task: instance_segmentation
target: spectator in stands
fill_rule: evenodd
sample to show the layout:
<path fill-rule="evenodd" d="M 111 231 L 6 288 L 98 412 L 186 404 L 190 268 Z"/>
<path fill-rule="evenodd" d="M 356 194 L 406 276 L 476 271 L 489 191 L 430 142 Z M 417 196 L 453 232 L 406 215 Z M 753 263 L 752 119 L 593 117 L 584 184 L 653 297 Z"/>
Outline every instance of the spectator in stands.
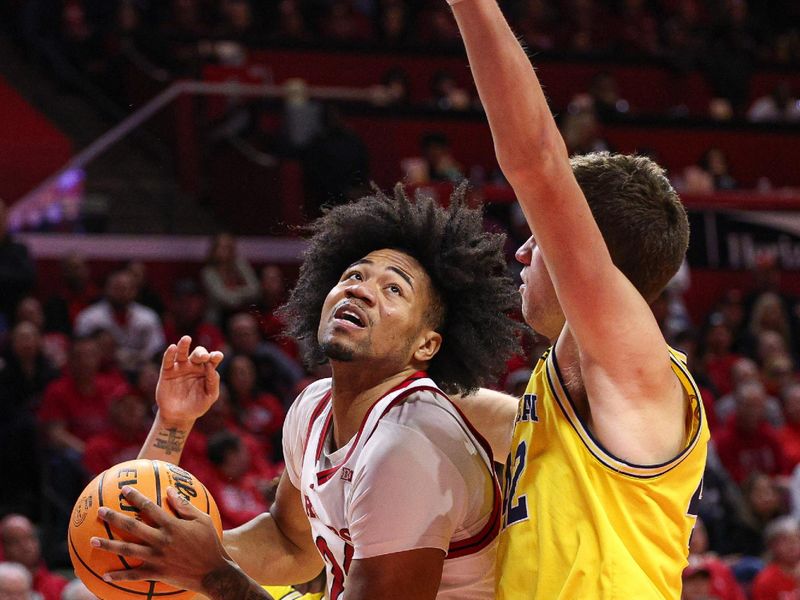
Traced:
<path fill-rule="evenodd" d="M 452 73 L 444 70 L 440 70 L 435 73 L 431 80 L 431 98 L 429 102 L 430 106 L 437 109 L 446 111 L 453 110 L 466 110 L 470 108 L 471 104 L 471 99 L 469 93 L 459 85 Z"/>
<path fill-rule="evenodd" d="M 83 310 L 76 318 L 75 331 L 78 336 L 87 336 L 101 329 L 110 333 L 117 342 L 117 362 L 124 371 L 133 373 L 154 355 L 163 351 L 165 344 L 162 326 L 158 316 L 153 310 L 134 301 L 136 291 L 133 277 L 127 269 L 119 269 L 108 275 L 104 299 Z"/>
<path fill-rule="evenodd" d="M 778 430 L 778 438 L 780 442 L 789 468 L 793 470 L 800 462 L 800 383 L 794 381 L 783 388 L 781 396 L 783 403 L 786 420 L 785 426 Z"/>
<path fill-rule="evenodd" d="M 258 387 L 255 366 L 247 355 L 238 355 L 231 358 L 226 374 L 233 413 L 239 426 L 255 437 L 266 450 L 271 461 L 275 462 L 278 458 L 274 450 L 280 446 L 280 436 L 285 415 L 285 410 L 280 399 L 273 394 L 262 392 Z"/>
<path fill-rule="evenodd" d="M 410 45 L 412 39 L 408 7 L 403 0 L 385 0 L 381 5 L 380 13 L 379 28 L 381 43 L 381 48 L 401 48 Z"/>
<path fill-rule="evenodd" d="M 750 121 L 759 122 L 800 122 L 800 101 L 793 95 L 789 81 L 781 81 L 770 94 L 756 99 L 748 111 L 747 117 Z"/>
<path fill-rule="evenodd" d="M 453 47 L 460 42 L 460 34 L 457 26 L 448 7 L 436 2 L 431 2 L 422 10 L 418 13 L 415 30 L 417 35 L 417 39 L 420 45 L 427 48 L 434 47 Z"/>
<path fill-rule="evenodd" d="M 750 315 L 749 330 L 752 336 L 757 339 L 763 331 L 771 331 L 779 334 L 786 348 L 791 351 L 791 326 L 788 313 L 784 303 L 779 295 L 773 292 L 764 292 L 757 297 L 753 303 Z"/>
<path fill-rule="evenodd" d="M 776 331 L 768 330 L 762 330 L 758 335 L 756 342 L 756 348 L 755 357 L 758 363 L 765 366 L 775 359 L 788 355 L 788 348 L 784 337 Z"/>
<path fill-rule="evenodd" d="M 596 116 L 602 121 L 610 117 L 627 114 L 630 110 L 630 105 L 627 100 L 621 97 L 616 79 L 609 72 L 602 72 L 593 76 L 588 92 L 589 100 Z"/>
<path fill-rule="evenodd" d="M 77 254 L 70 254 L 61 260 L 61 281 L 58 287 L 58 292 L 49 298 L 45 304 L 46 326 L 46 331 L 58 331 L 68 335 L 72 334 L 73 326 L 77 315 L 90 305 L 97 301 L 100 295 L 99 291 L 92 280 L 89 268 L 84 258 Z"/>
<path fill-rule="evenodd" d="M 159 293 L 154 290 L 147 279 L 147 268 L 144 262 L 140 260 L 133 260 L 127 263 L 126 268 L 131 275 L 133 282 L 135 293 L 134 301 L 146 307 L 151 309 L 161 318 L 165 310 L 164 302 Z"/>
<path fill-rule="evenodd" d="M 67 584 L 62 592 L 61 599 L 59 600 L 99 600 L 85 585 L 80 579 L 74 579 Z"/>
<path fill-rule="evenodd" d="M 322 205 L 341 203 L 362 196 L 368 188 L 369 177 L 369 154 L 366 146 L 357 133 L 347 125 L 339 108 L 331 104 L 324 106 L 323 127 L 306 149 L 303 162 L 305 175 L 316 204 L 315 208 L 318 213 Z"/>
<path fill-rule="evenodd" d="M 370 20 L 356 9 L 353 0 L 330 0 L 328 12 L 321 24 L 321 33 L 325 39 L 336 42 L 357 43 L 363 43 L 373 40 L 374 32 Z"/>
<path fill-rule="evenodd" d="M 464 179 L 464 173 L 463 168 L 453 155 L 449 140 L 442 132 L 432 132 L 424 135 L 421 140 L 421 147 L 424 160 L 427 166 L 429 180 L 456 183 Z"/>
<path fill-rule="evenodd" d="M 405 107 L 409 105 L 410 101 L 410 80 L 407 72 L 398 66 L 387 71 L 383 76 L 380 84 L 373 89 L 372 102 L 380 106 L 397 107 Z"/>
<path fill-rule="evenodd" d="M 707 566 L 701 563 L 696 564 L 691 564 L 685 568 L 682 574 L 682 580 L 683 584 L 681 592 L 681 600 L 714 600 L 718 597 L 712 594 L 712 579 L 711 574 Z"/>
<path fill-rule="evenodd" d="M 528 47 L 535 50 L 552 50 L 556 46 L 557 40 L 556 34 L 558 30 L 558 24 L 557 13 L 549 0 L 528 0 L 519 6 L 520 11 L 515 20 L 516 28 Z"/>
<path fill-rule="evenodd" d="M 793 517 L 787 516 L 775 520 L 768 525 L 764 536 L 770 552 L 770 562 L 758 575 L 754 582 L 752 592 L 753 600 L 780 600 L 791 597 L 800 591 L 800 580 L 798 572 L 800 565 L 800 527 Z"/>
<path fill-rule="evenodd" d="M 60 331 L 46 331 L 45 326 L 45 317 L 41 302 L 35 296 L 24 296 L 18 304 L 15 313 L 15 323 L 28 322 L 34 325 L 42 336 L 42 349 L 49 362 L 57 369 L 62 368 L 65 364 L 69 346 L 69 337 Z"/>
<path fill-rule="evenodd" d="M 258 41 L 260 34 L 261 26 L 256 21 L 251 3 L 247 0 L 221 0 L 218 4 L 221 20 L 214 37 L 221 39 L 236 40 L 248 44 L 252 44 Z"/>
<path fill-rule="evenodd" d="M 795 380 L 795 367 L 794 362 L 789 354 L 776 354 L 767 361 L 762 370 L 762 380 L 768 393 L 775 396 L 779 396 L 784 388 Z"/>
<path fill-rule="evenodd" d="M 46 437 L 51 448 L 68 451 L 77 456 L 83 454 L 86 442 L 91 436 L 104 431 L 107 427 L 107 415 L 112 399 L 127 392 L 127 383 L 118 377 L 103 375 L 98 372 L 99 362 L 99 349 L 96 339 L 86 337 L 73 340 L 66 374 L 47 385 L 39 414 L 39 419 L 45 429 Z"/>
<path fill-rule="evenodd" d="M 137 375 L 135 382 L 135 393 L 145 401 L 148 408 L 151 407 L 154 401 L 160 370 L 161 360 L 154 360 L 142 366 Z"/>
<path fill-rule="evenodd" d="M 174 343 L 184 335 L 190 335 L 196 345 L 202 346 L 211 351 L 221 350 L 225 342 L 224 337 L 218 326 L 207 319 L 207 302 L 204 292 L 193 279 L 181 279 L 175 283 L 171 308 L 165 320 L 164 328 L 167 341 Z"/>
<path fill-rule="evenodd" d="M 720 314 L 712 313 L 709 318 L 709 322 L 703 340 L 704 350 L 702 354 L 702 362 L 705 371 L 710 378 L 719 394 L 724 395 L 731 391 L 731 366 L 742 357 L 733 352 L 733 335 Z"/>
<path fill-rule="evenodd" d="M 259 315 L 258 319 L 263 337 L 268 341 L 275 343 L 291 358 L 298 360 L 299 356 L 298 346 L 295 340 L 285 334 L 285 321 L 280 315 L 278 309 L 287 300 L 287 291 L 285 278 L 280 266 L 272 264 L 267 264 L 260 271 L 260 283 L 261 297 L 256 306 Z"/>
<path fill-rule="evenodd" d="M 762 384 L 758 367 L 755 362 L 748 358 L 739 358 L 731 365 L 730 372 L 733 391 L 719 398 L 715 403 L 715 416 L 719 423 L 727 423 L 735 412 L 737 404 L 737 390 L 741 389 L 744 384 L 751 383 Z M 765 400 L 765 412 L 767 421 L 775 428 L 781 428 L 784 423 L 783 409 L 778 399 L 768 394 Z"/>
<path fill-rule="evenodd" d="M 57 574 L 50 572 L 42 559 L 40 542 L 36 528 L 28 518 L 19 514 L 9 514 L 0 521 L 0 541 L 2 541 L 4 559 L 22 566 L 29 578 L 29 587 L 41 596 L 43 600 L 60 600 L 61 592 L 67 584 L 68 580 Z M 1 592 L 0 597 L 4 597 Z"/>
<path fill-rule="evenodd" d="M 730 554 L 741 554 L 751 557 L 761 557 L 767 548 L 764 534 L 767 524 L 787 512 L 787 508 L 784 497 L 776 479 L 754 470 L 742 484 L 742 491 L 745 502 L 743 509 L 737 517 L 734 525 L 724 534 L 729 538 L 727 546 Z M 738 564 L 733 571 L 738 572 Z"/>
<path fill-rule="evenodd" d="M 786 461 L 782 447 L 775 431 L 769 424 L 766 418 L 766 396 L 763 386 L 758 383 L 751 382 L 741 385 L 736 391 L 737 404 L 735 416 L 720 429 L 715 437 L 716 448 L 723 464 L 735 481 L 742 482 L 750 473 L 759 472 L 769 475 L 787 473 Z"/>
<path fill-rule="evenodd" d="M 736 180 L 730 175 L 728 160 L 726 155 L 719 147 L 712 147 L 705 152 L 698 165 L 702 169 L 710 176 L 715 190 L 732 190 L 738 187 Z"/>
<path fill-rule="evenodd" d="M 716 9 L 710 20 L 711 28 L 706 34 L 707 44 L 702 56 L 702 67 L 715 97 L 726 100 L 737 114 L 742 112 L 747 98 L 749 83 L 753 69 L 757 45 L 752 28 L 752 24 L 747 15 L 747 3 L 743 0 L 732 0 L 714 4 L 712 10 Z"/>
<path fill-rule="evenodd" d="M 32 588 L 32 583 L 30 575 L 24 567 L 18 563 L 12 562 L 0 562 L 0 597 L 4 600 L 39 600 Z"/>
<path fill-rule="evenodd" d="M 41 466 L 39 459 L 37 427 L 35 413 L 47 384 L 56 377 L 57 373 L 44 355 L 40 335 L 35 326 L 28 322 L 20 322 L 12 330 L 9 350 L 5 352 L 0 363 L 0 451 L 0 471 L 3 475 L 3 483 L 0 487 L 0 512 L 19 511 L 34 515 L 39 507 Z"/>
<path fill-rule="evenodd" d="M 796 298 L 782 289 L 782 268 L 777 252 L 764 252 L 758 254 L 753 265 L 753 279 L 752 288 L 745 298 L 744 302 L 748 323 L 750 320 L 751 314 L 756 303 L 762 294 L 768 293 L 777 294 L 783 305 L 783 311 L 793 319 L 798 319 L 794 315 L 794 310 Z M 792 323 L 793 328 L 798 324 Z"/>
<path fill-rule="evenodd" d="M 93 476 L 98 474 L 110 467 L 124 461 L 135 459 L 146 438 L 150 423 L 147 417 L 147 404 L 144 399 L 133 393 L 127 393 L 112 400 L 108 409 L 108 424 L 104 431 L 92 436 L 87 440 L 83 457 L 83 464 L 89 474 Z"/>
<path fill-rule="evenodd" d="M 300 0 L 280 0 L 277 4 L 277 17 L 270 21 L 276 23 L 275 28 L 269 33 L 269 38 L 276 43 L 306 42 L 312 39 L 309 28 L 300 6 Z"/>
<path fill-rule="evenodd" d="M 729 566 L 714 553 L 709 551 L 709 544 L 708 535 L 702 519 L 698 518 L 690 539 L 689 569 L 694 568 L 707 569 L 710 579 L 710 587 L 706 596 L 720 600 L 747 600 L 744 592 L 734 576 Z M 687 572 L 684 572 L 684 593 L 686 590 Z"/>
<path fill-rule="evenodd" d="M 613 30 L 608 21 L 608 17 L 603 5 L 595 0 L 571 0 L 566 8 L 568 19 L 565 48 L 578 53 L 587 54 L 601 54 L 609 51 L 612 46 Z"/>
<path fill-rule="evenodd" d="M 257 373 L 258 387 L 279 397 L 286 407 L 291 403 L 298 392 L 297 386 L 302 383 L 304 376 L 302 368 L 285 354 L 275 344 L 262 340 L 256 319 L 249 313 L 239 313 L 230 318 L 228 328 L 230 351 L 225 354 L 231 356 L 238 354 L 246 355 L 253 361 Z M 227 357 L 220 367 L 220 372 L 227 377 L 227 370 L 230 365 L 231 360 Z"/>
<path fill-rule="evenodd" d="M 617 44 L 619 49 L 628 54 L 651 56 L 657 56 L 661 54 L 660 34 L 657 20 L 645 0 L 624 0 L 622 8 L 619 15 L 620 25 Z"/>
<path fill-rule="evenodd" d="M 0 291 L 0 333 L 7 331 L 9 323 L 13 317 L 14 310 L 20 298 L 29 293 L 34 287 L 36 275 L 35 266 L 29 255 L 27 248 L 24 244 L 14 241 L 7 229 L 7 208 L 4 201 L 0 199 Z"/>
<path fill-rule="evenodd" d="M 752 336 L 747 328 L 746 318 L 746 311 L 744 303 L 744 296 L 741 290 L 733 288 L 725 291 L 722 296 L 714 312 L 719 313 L 731 332 L 734 340 L 733 345 L 734 351 L 738 354 L 746 354 L 755 346 Z"/>
<path fill-rule="evenodd" d="M 584 154 L 594 152 L 600 152 L 613 150 L 609 144 L 600 134 L 600 124 L 594 111 L 589 105 L 583 106 L 571 106 L 569 111 L 563 115 L 560 126 L 569 154 Z"/>
<path fill-rule="evenodd" d="M 224 322 L 228 315 L 246 307 L 258 298 L 258 282 L 255 272 L 247 260 L 238 254 L 234 237 L 228 233 L 219 233 L 212 239 L 207 261 L 201 272 L 201 277 L 208 301 L 208 317 L 212 322 L 219 323 Z"/>
<path fill-rule="evenodd" d="M 271 482 L 247 475 L 250 469 L 250 457 L 245 445 L 237 434 L 223 431 L 211 436 L 208 440 L 208 457 L 214 469 L 206 476 L 204 483 L 217 502 L 224 530 L 236 527 L 254 518 L 268 510 L 267 492 Z"/>

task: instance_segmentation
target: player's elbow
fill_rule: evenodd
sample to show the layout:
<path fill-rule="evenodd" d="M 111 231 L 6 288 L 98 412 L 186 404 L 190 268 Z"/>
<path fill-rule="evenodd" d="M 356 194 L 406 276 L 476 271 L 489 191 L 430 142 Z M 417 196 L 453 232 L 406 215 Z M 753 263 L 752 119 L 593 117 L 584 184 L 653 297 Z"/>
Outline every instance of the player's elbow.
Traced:
<path fill-rule="evenodd" d="M 504 150 L 497 149 L 498 164 L 511 185 L 520 185 L 529 186 L 531 182 L 551 180 L 554 173 L 569 165 L 569 159 L 566 147 L 562 138 L 555 129 L 555 133 L 546 132 L 537 138 Z"/>

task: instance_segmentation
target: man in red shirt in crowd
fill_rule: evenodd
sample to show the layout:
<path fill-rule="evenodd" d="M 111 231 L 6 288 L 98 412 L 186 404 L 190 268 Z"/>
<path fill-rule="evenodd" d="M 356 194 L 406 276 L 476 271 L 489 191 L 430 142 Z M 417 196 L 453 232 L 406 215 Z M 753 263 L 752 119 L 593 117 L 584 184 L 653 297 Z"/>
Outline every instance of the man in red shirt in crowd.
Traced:
<path fill-rule="evenodd" d="M 61 592 L 68 583 L 67 579 L 49 571 L 42 560 L 40 544 L 35 527 L 27 517 L 17 514 L 9 514 L 0 521 L 0 539 L 2 543 L 4 560 L 21 564 L 30 572 L 33 579 L 33 589 L 41 595 L 44 600 L 60 600 Z"/>
<path fill-rule="evenodd" d="M 96 340 L 87 337 L 75 339 L 72 346 L 67 371 L 63 376 L 50 383 L 44 393 L 43 400 L 38 416 L 46 431 L 48 444 L 55 449 L 70 450 L 78 454 L 83 454 L 86 442 L 91 436 L 107 429 L 109 405 L 114 398 L 127 392 L 127 385 L 123 378 L 99 374 L 99 349 Z"/>
<path fill-rule="evenodd" d="M 768 545 L 772 560 L 758 575 L 754 582 L 752 592 L 753 600 L 795 600 L 800 599 L 800 582 L 798 570 L 800 566 L 800 527 L 795 519 L 791 517 L 782 517 L 774 521 L 766 528 L 765 537 Z"/>
<path fill-rule="evenodd" d="M 693 580 L 692 588 L 696 591 L 704 588 L 702 571 L 707 570 L 709 578 L 709 596 L 717 600 L 746 600 L 745 594 L 729 566 L 712 552 L 709 552 L 709 541 L 707 531 L 701 518 L 698 518 L 691 536 L 690 545 L 689 567 L 686 568 L 683 574 L 685 591 L 688 587 L 687 580 Z"/>
<path fill-rule="evenodd" d="M 150 423 L 147 418 L 147 405 L 144 399 L 134 394 L 125 394 L 114 399 L 110 406 L 108 414 L 108 428 L 104 431 L 89 438 L 86 444 L 83 459 L 83 465 L 92 476 L 97 475 L 108 468 L 121 462 L 135 459 L 138 455 L 140 449 L 146 438 Z"/>
<path fill-rule="evenodd" d="M 800 383 L 790 383 L 783 390 L 781 395 L 783 400 L 784 409 L 786 418 L 786 423 L 777 433 L 785 456 L 788 463 L 788 468 L 792 469 L 795 465 L 800 464 Z"/>
<path fill-rule="evenodd" d="M 269 478 L 263 478 L 251 469 L 250 456 L 246 445 L 238 434 L 222 431 L 211 436 L 208 440 L 208 457 L 213 467 L 206 477 L 204 483 L 216 501 L 219 509 L 224 529 L 231 529 L 247 522 L 268 510 L 272 500 L 267 497 L 275 486 Z M 280 473 L 276 472 L 271 475 L 276 478 Z"/>
<path fill-rule="evenodd" d="M 759 472 L 770 475 L 786 472 L 786 462 L 781 445 L 774 430 L 766 420 L 766 394 L 762 384 L 754 382 L 750 382 L 741 385 L 735 392 L 737 402 L 736 413 L 719 432 L 715 439 L 718 454 L 724 466 L 735 481 L 740 484 L 751 472 Z"/>
<path fill-rule="evenodd" d="M 173 341 L 178 339 L 183 335 L 189 335 L 193 340 L 195 344 L 206 348 L 210 351 L 222 350 L 225 343 L 225 339 L 221 331 L 217 326 L 206 319 L 207 301 L 204 292 L 193 279 L 182 279 L 175 283 L 173 291 L 173 299 L 170 312 L 164 319 L 164 330 L 167 341 Z"/>

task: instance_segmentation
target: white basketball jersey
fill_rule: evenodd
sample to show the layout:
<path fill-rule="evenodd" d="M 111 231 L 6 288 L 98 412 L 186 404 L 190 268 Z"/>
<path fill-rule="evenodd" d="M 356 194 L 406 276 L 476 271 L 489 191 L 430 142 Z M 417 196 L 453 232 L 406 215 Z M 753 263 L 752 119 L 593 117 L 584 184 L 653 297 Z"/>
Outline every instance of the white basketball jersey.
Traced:
<path fill-rule="evenodd" d="M 284 426 L 284 446 L 287 474 L 301 494 L 317 546 L 327 565 L 328 600 L 340 600 L 347 587 L 347 577 L 352 560 L 421 548 L 440 548 L 446 552 L 438 599 L 479 600 L 493 598 L 496 537 L 499 529 L 500 495 L 489 447 L 442 391 L 423 373 L 418 373 L 377 401 L 368 411 L 357 434 L 345 445 L 332 452 L 333 427 L 330 378 L 310 385 L 292 405 Z"/>

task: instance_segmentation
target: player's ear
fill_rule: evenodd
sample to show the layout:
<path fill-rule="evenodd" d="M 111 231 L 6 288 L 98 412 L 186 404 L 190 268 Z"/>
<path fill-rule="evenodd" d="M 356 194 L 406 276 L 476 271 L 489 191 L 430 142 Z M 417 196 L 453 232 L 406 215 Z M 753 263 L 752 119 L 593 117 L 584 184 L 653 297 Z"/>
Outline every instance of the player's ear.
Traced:
<path fill-rule="evenodd" d="M 424 330 L 418 339 L 418 344 L 413 356 L 416 361 L 423 362 L 428 362 L 434 357 L 441 347 L 442 337 L 439 333 L 433 330 Z"/>

